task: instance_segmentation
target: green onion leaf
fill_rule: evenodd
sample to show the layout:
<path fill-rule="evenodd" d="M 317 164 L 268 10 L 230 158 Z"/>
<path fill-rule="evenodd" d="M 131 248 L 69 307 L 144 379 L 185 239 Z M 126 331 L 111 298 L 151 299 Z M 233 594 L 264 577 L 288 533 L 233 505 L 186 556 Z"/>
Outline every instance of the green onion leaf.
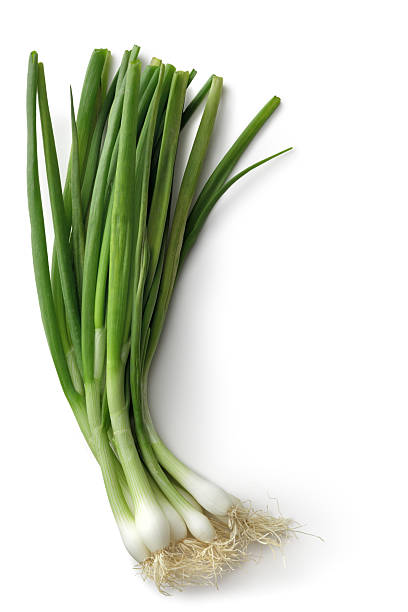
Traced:
<path fill-rule="evenodd" d="M 214 192 L 208 199 L 202 209 L 201 213 L 197 218 L 194 225 L 189 229 L 184 238 L 180 259 L 180 268 L 189 252 L 196 240 L 208 216 L 215 205 L 222 196 L 234 183 L 254 169 L 283 154 L 293 149 L 290 147 L 253 164 L 238 173 L 224 184 L 221 188 Z"/>
<path fill-rule="evenodd" d="M 214 76 L 204 111 L 191 151 L 183 177 L 179 192 L 171 227 L 165 258 L 161 282 L 154 315 L 152 321 L 150 339 L 146 359 L 146 368 L 148 369 L 159 339 L 163 326 L 176 278 L 185 227 L 189 211 L 196 189 L 201 170 L 208 148 L 220 100 L 222 89 L 222 78 Z"/>
<path fill-rule="evenodd" d="M 47 176 L 55 236 L 55 246 L 62 291 L 63 295 L 69 333 L 71 338 L 78 367 L 82 373 L 81 345 L 81 328 L 78 301 L 73 267 L 72 254 L 69 242 L 70 226 L 66 218 L 57 157 L 51 119 L 48 104 L 44 70 L 41 62 L 38 66 L 38 97 L 42 130 Z"/>
<path fill-rule="evenodd" d="M 73 101 L 72 90 L 70 87 L 71 117 L 72 140 L 71 155 L 71 182 L 72 204 L 72 236 L 74 263 L 79 301 L 81 300 L 85 240 L 84 235 L 84 228 L 82 211 L 81 196 L 80 164 L 79 159 L 78 136 Z"/>

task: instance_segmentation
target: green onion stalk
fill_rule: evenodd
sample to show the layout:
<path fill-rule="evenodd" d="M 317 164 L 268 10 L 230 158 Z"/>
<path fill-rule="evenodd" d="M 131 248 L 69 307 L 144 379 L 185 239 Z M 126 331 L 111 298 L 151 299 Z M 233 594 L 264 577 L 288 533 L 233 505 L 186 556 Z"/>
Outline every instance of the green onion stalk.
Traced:
<path fill-rule="evenodd" d="M 289 148 L 264 158 L 233 175 L 234 169 L 250 143 L 281 103 L 277 96 L 268 101 L 237 138 L 198 192 L 221 98 L 223 79 L 213 74 L 187 105 L 185 95 L 197 71 L 180 71 L 154 57 L 144 68 L 138 58 L 139 46 L 124 52 L 119 68 L 109 84 L 110 51 L 101 48 L 91 53 L 76 114 L 73 93 L 69 91 L 72 141 L 66 180 L 62 185 L 47 94 L 44 68 L 35 52 L 30 53 L 27 86 L 27 184 L 34 270 L 44 330 L 60 383 L 86 441 L 100 468 L 111 508 L 127 551 L 138 563 L 144 576 L 152 579 L 161 591 L 193 584 L 217 583 L 219 576 L 241 564 L 248 555 L 248 546 L 254 542 L 280 548 L 293 530 L 291 520 L 256 510 L 184 464 L 164 443 L 153 422 L 148 403 L 149 373 L 159 342 L 179 272 L 213 207 L 227 190 L 249 172 L 290 150 Z M 37 106 L 39 113 L 55 242 L 51 258 L 47 250 L 38 163 L 37 138 Z M 173 178 L 182 130 L 204 103 L 202 114 L 177 193 L 174 188 Z"/>

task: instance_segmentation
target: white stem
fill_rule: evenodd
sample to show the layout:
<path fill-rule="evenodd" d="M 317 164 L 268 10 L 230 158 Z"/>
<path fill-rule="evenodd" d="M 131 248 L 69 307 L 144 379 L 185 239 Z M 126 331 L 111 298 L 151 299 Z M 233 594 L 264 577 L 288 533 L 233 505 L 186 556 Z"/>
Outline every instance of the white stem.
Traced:
<path fill-rule="evenodd" d="M 151 489 L 146 473 L 137 451 L 132 434 L 124 392 L 124 368 L 122 367 L 118 370 L 111 367 L 108 362 L 107 373 L 107 387 L 108 403 L 116 449 L 125 475 L 135 510 L 135 518 L 138 531 L 144 543 L 149 550 L 154 552 L 168 546 L 170 542 L 170 526 L 158 504 Z"/>
<path fill-rule="evenodd" d="M 144 544 L 150 551 L 155 552 L 167 547 L 170 542 L 170 526 L 166 517 L 157 502 L 145 499 L 138 504 L 135 517 L 136 526 Z"/>
<path fill-rule="evenodd" d="M 187 537 L 187 527 L 182 517 L 176 509 L 170 502 L 158 486 L 152 477 L 148 474 L 150 484 L 156 499 L 165 515 L 170 525 L 170 538 L 172 543 L 177 542 Z"/>
<path fill-rule="evenodd" d="M 229 494 L 217 485 L 200 476 L 175 457 L 162 441 L 156 431 L 148 408 L 147 395 L 147 382 L 145 381 L 143 385 L 143 418 L 153 450 L 158 460 L 164 469 L 185 489 L 189 492 L 202 507 L 210 513 L 221 516 L 226 515 L 234 504 Z"/>
<path fill-rule="evenodd" d="M 123 520 L 117 522 L 122 539 L 125 546 L 130 555 L 137 561 L 140 563 L 144 561 L 151 554 L 147 547 L 144 544 L 141 538 L 134 521 L 129 521 Z"/>
<path fill-rule="evenodd" d="M 187 511 L 183 512 L 183 517 L 191 534 L 197 539 L 203 542 L 210 542 L 214 540 L 216 536 L 215 530 L 208 518 L 200 511 L 192 508 Z"/>
<path fill-rule="evenodd" d="M 226 515 L 233 505 L 233 501 L 230 495 L 220 487 L 196 473 L 181 462 L 170 452 L 160 439 L 156 440 L 151 438 L 152 446 L 157 457 L 162 466 L 177 480 L 179 484 L 190 493 L 201 506 L 210 513 L 221 516 Z"/>
<path fill-rule="evenodd" d="M 173 480 L 173 484 L 175 487 L 179 492 L 196 510 L 200 511 L 203 509 L 200 505 L 192 495 L 176 482 L 174 481 Z"/>

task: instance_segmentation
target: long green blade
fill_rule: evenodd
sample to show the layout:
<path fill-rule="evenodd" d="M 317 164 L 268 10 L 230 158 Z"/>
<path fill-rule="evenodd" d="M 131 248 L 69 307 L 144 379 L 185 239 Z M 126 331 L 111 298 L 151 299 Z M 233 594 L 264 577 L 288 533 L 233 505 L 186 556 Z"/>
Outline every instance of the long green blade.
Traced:
<path fill-rule="evenodd" d="M 161 283 L 151 327 L 151 333 L 146 358 L 146 368 L 148 368 L 158 343 L 173 290 L 177 272 L 187 217 L 197 186 L 201 170 L 208 148 L 220 100 L 222 89 L 222 78 L 213 76 L 211 87 L 203 114 L 184 173 L 176 205 L 167 247 L 164 264 Z"/>
<path fill-rule="evenodd" d="M 174 169 L 174 165 L 178 146 L 181 118 L 187 85 L 188 73 L 184 72 L 176 72 L 173 77 L 167 106 L 163 134 L 155 183 L 150 209 L 147 228 L 147 238 L 149 247 L 150 259 L 149 269 L 146 284 L 147 291 L 153 280 L 160 252 L 165 224 L 170 200 Z"/>
<path fill-rule="evenodd" d="M 86 71 L 79 104 L 77 118 L 78 141 L 80 166 L 82 177 L 85 162 L 96 119 L 98 107 L 98 95 L 101 85 L 102 76 L 104 72 L 106 60 L 109 53 L 108 49 L 95 49 L 92 54 Z M 68 165 L 67 177 L 64 189 L 64 200 L 65 208 L 68 220 L 70 221 L 71 209 L 71 200 L 70 161 Z"/>
<path fill-rule="evenodd" d="M 85 238 L 84 237 L 84 229 L 81 198 L 81 190 L 80 167 L 77 126 L 76 125 L 72 90 L 70 87 L 71 117 L 72 145 L 71 150 L 71 183 L 72 205 L 72 237 L 74 264 L 79 301 L 81 302 Z"/>
<path fill-rule="evenodd" d="M 69 243 L 70 225 L 66 218 L 57 157 L 51 120 L 48 103 L 44 71 L 41 62 L 38 66 L 38 96 L 46 167 L 55 236 L 55 246 L 67 320 L 67 324 L 79 369 L 82 373 L 81 342 L 81 329 L 78 303 L 71 251 Z"/>
<path fill-rule="evenodd" d="M 85 214 L 89 206 L 98 164 L 103 133 L 106 125 L 106 121 L 114 99 L 119 72 L 118 70 L 113 80 L 104 99 L 92 137 L 83 179 L 81 189 L 81 199 L 83 203 L 83 208 Z"/>
<path fill-rule="evenodd" d="M 183 243 L 180 259 L 180 268 L 195 242 L 208 216 L 215 205 L 226 191 L 241 178 L 256 168 L 281 155 L 293 149 L 290 147 L 266 158 L 251 165 L 238 173 L 224 184 L 221 188 L 214 192 L 206 201 L 201 213 L 197 218 L 194 225 L 190 229 L 189 233 L 186 232 Z"/>
<path fill-rule="evenodd" d="M 141 338 L 143 307 L 143 300 L 146 276 L 148 268 L 149 252 L 146 237 L 146 222 L 148 202 L 151 161 L 158 110 L 165 69 L 161 65 L 159 79 L 157 85 L 142 132 L 140 142 L 136 154 L 136 184 L 137 200 L 140 200 L 139 209 L 137 235 L 134 262 L 134 274 L 133 289 L 129 301 L 131 317 L 131 341 L 130 364 L 130 374 L 132 385 L 141 371 Z"/>
<path fill-rule="evenodd" d="M 275 96 L 264 106 L 244 130 L 219 163 L 205 184 L 194 205 L 190 213 L 186 229 L 186 233 L 188 234 L 198 218 L 206 204 L 207 199 L 219 189 L 225 182 L 243 153 L 258 132 L 267 120 L 278 107 L 281 99 Z"/>
<path fill-rule="evenodd" d="M 206 82 L 183 111 L 181 125 L 182 129 L 185 126 L 206 96 L 209 92 L 214 75 L 212 75 Z"/>
<path fill-rule="evenodd" d="M 94 345 L 95 327 L 94 323 L 95 297 L 99 260 L 102 237 L 102 228 L 106 213 L 106 207 L 109 201 L 106 197 L 106 191 L 108 187 L 108 178 L 110 166 L 116 143 L 121 121 L 126 79 L 123 79 L 118 87 L 109 117 L 107 130 L 99 162 L 93 190 L 89 214 L 85 248 L 81 320 L 82 326 L 82 352 L 84 375 L 84 383 L 93 380 L 94 370 L 94 357 L 95 349 Z M 123 61 L 127 61 L 126 51 Z"/>
<path fill-rule="evenodd" d="M 140 98 L 139 106 L 138 111 L 138 134 L 140 134 L 142 128 L 144 123 L 149 106 L 156 88 L 157 83 L 159 78 L 159 74 L 160 70 L 158 65 L 153 65 L 153 72 L 148 84 L 143 94 Z"/>
<path fill-rule="evenodd" d="M 79 150 L 80 168 L 81 178 L 83 173 L 91 136 L 93 132 L 98 112 L 101 83 L 106 72 L 110 52 L 106 49 L 95 49 L 92 54 L 86 72 L 81 93 L 77 119 L 78 146 Z M 59 276 L 56 253 L 54 248 L 52 259 L 51 280 L 60 331 L 64 344 L 68 350 L 71 341 L 68 337 L 65 308 Z M 71 224 L 72 205 L 71 188 L 71 154 L 63 194 L 65 211 L 67 222 Z M 89 199 L 84 200 L 86 208 Z"/>
<path fill-rule="evenodd" d="M 127 307 L 127 300 L 129 288 L 129 278 L 133 253 L 135 212 L 133 207 L 135 195 L 135 178 L 138 94 L 140 79 L 140 61 L 130 62 L 126 80 L 125 97 L 120 132 L 118 160 L 114 188 L 114 198 L 113 202 L 110 253 L 107 322 L 107 352 L 108 368 L 117 368 L 121 363 L 121 356 Z"/>
<path fill-rule="evenodd" d="M 133 334 L 134 322 L 135 294 L 136 294 L 142 254 L 142 249 L 145 241 L 146 233 L 146 222 L 149 198 L 149 188 L 152 152 L 154 140 L 154 136 L 164 74 L 164 66 L 160 64 L 159 77 L 136 149 L 136 178 L 135 189 L 136 233 L 135 254 L 132 264 L 129 287 L 128 306 L 124 336 L 124 343 L 128 340 L 130 330 L 132 325 L 132 336 Z M 143 281 L 142 295 L 143 297 L 144 283 Z"/>
<path fill-rule="evenodd" d="M 29 60 L 27 86 L 27 191 L 31 230 L 32 256 L 40 310 L 44 328 L 53 361 L 63 390 L 69 402 L 74 403 L 78 396 L 73 386 L 68 369 L 66 358 L 59 331 L 51 286 L 50 275 L 40 187 L 38 169 L 36 119 L 36 103 L 38 76 L 38 57 L 36 52 L 31 52 Z"/>
<path fill-rule="evenodd" d="M 111 190 L 109 198 L 109 202 L 105 225 L 103 235 L 100 253 L 96 286 L 95 295 L 95 329 L 99 329 L 105 326 L 106 295 L 109 264 L 111 226 L 114 190 Z"/>

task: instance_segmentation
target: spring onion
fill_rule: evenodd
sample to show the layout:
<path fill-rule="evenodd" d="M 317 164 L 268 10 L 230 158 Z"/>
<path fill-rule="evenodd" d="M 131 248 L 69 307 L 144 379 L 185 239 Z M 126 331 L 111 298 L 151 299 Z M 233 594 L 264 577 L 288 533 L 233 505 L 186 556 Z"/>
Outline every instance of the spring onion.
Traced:
<path fill-rule="evenodd" d="M 293 521 L 256 510 L 182 463 L 163 441 L 151 417 L 148 401 L 149 370 L 158 346 L 180 270 L 213 207 L 227 190 L 248 173 L 291 149 L 287 148 L 230 175 L 249 144 L 280 104 L 280 98 L 274 96 L 251 121 L 224 156 L 197 195 L 197 189 L 214 130 L 223 87 L 223 79 L 213 74 L 186 106 L 186 92 L 197 71 L 181 71 L 155 57 L 144 69 L 138 57 L 140 48 L 125 51 L 119 68 L 109 85 L 110 51 L 103 49 L 92 52 L 76 115 L 74 95 L 70 90 L 70 117 L 72 144 L 64 189 L 62 185 L 47 94 L 45 72 L 36 52 L 30 53 L 27 86 L 27 187 L 34 271 L 43 326 L 59 380 L 83 435 L 100 468 L 110 506 L 126 549 L 138 564 L 144 576 L 153 579 L 160 591 L 198 584 L 216 583 L 221 574 L 240 565 L 248 555 L 248 546 L 256 542 L 280 549 L 293 530 Z M 37 150 L 37 105 L 39 111 L 55 242 L 51 259 L 47 252 Z M 174 190 L 173 179 L 181 131 L 203 102 L 204 107 L 178 190 Z"/>

